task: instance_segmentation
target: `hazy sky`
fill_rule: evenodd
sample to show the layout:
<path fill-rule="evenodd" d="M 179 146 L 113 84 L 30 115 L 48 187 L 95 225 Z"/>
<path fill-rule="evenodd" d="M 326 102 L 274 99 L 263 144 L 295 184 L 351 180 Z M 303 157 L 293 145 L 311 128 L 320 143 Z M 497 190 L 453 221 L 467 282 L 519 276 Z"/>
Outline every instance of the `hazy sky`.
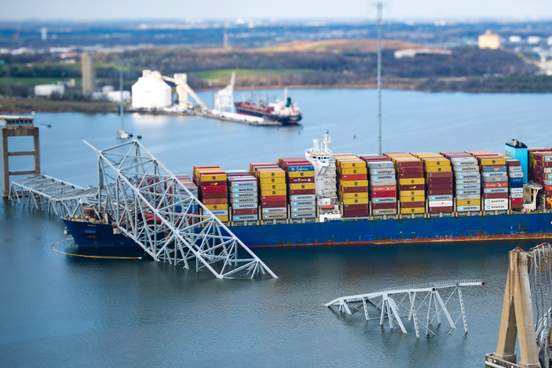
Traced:
<path fill-rule="evenodd" d="M 0 19 L 125 19 L 148 18 L 235 18 L 239 17 L 266 18 L 357 18 L 373 13 L 369 8 L 374 0 L 206 0 L 81 0 L 0 0 Z M 432 19 L 455 18 L 547 18 L 552 19 L 552 0 L 387 0 L 386 17 L 399 18 L 423 18 Z"/>

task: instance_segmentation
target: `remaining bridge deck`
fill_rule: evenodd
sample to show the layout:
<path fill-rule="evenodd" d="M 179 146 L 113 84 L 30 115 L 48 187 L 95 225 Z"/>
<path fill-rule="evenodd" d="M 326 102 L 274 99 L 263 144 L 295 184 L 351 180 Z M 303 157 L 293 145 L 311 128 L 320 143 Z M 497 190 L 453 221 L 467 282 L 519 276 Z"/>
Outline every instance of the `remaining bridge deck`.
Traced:
<path fill-rule="evenodd" d="M 55 178 L 45 175 L 39 175 L 19 179 L 11 183 L 10 188 L 10 199 L 14 201 L 21 202 L 31 208 L 46 210 L 51 213 L 62 218 L 79 214 L 83 206 L 95 200 L 98 192 L 97 188 L 86 188 Z"/>

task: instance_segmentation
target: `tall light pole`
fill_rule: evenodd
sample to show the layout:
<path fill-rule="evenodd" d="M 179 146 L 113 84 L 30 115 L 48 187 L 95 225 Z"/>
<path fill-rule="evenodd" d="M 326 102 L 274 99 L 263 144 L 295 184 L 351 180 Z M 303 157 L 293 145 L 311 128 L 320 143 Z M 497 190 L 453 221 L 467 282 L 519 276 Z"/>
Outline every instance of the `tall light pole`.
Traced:
<path fill-rule="evenodd" d="M 382 131 L 382 68 L 382 16 L 383 4 L 380 0 L 376 3 L 377 15 L 377 84 L 378 106 L 378 111 L 377 115 L 378 123 L 378 149 L 380 156 L 383 152 Z"/>

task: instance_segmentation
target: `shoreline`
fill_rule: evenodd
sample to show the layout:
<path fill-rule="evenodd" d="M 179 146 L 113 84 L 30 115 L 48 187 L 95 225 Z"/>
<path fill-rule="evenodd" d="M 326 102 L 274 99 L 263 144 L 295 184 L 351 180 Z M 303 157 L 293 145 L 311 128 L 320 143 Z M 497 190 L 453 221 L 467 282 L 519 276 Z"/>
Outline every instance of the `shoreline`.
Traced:
<path fill-rule="evenodd" d="M 0 114 L 10 114 L 40 112 L 75 112 L 87 114 L 99 114 L 114 113 L 118 112 L 118 104 L 106 101 L 102 101 L 50 99 L 31 97 L 16 97 L 0 96 Z M 425 93 L 451 93 L 480 94 L 552 94 L 552 91 L 548 92 L 519 90 L 497 89 L 499 90 L 487 89 L 470 90 L 450 88 L 424 88 L 424 81 L 417 81 L 417 83 L 411 81 L 397 82 L 388 82 L 385 86 L 384 91 L 413 91 Z M 292 90 L 303 89 L 317 90 L 328 89 L 363 89 L 376 90 L 376 83 L 357 83 L 353 84 L 343 83 L 329 85 L 317 84 L 270 85 L 249 85 L 235 86 L 235 91 L 262 90 L 281 90 L 288 89 Z M 205 88 L 194 88 L 199 92 L 208 92 L 216 90 L 225 86 L 212 86 Z"/>

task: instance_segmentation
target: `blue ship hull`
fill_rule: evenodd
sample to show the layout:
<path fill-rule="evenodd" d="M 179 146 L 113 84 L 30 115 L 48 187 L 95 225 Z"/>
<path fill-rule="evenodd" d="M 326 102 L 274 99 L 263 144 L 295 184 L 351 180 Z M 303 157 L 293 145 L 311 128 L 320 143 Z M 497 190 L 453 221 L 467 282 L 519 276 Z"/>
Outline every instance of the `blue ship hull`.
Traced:
<path fill-rule="evenodd" d="M 271 247 L 363 245 L 401 244 L 467 241 L 526 239 L 552 239 L 552 213 L 535 213 L 525 214 L 420 218 L 387 219 L 370 220 L 366 219 L 329 221 L 322 223 L 309 223 L 275 224 L 230 226 L 231 230 L 250 248 Z M 74 238 L 79 250 L 124 254 L 144 255 L 143 250 L 130 239 L 120 234 L 114 234 L 112 225 L 65 220 L 67 230 Z"/>

